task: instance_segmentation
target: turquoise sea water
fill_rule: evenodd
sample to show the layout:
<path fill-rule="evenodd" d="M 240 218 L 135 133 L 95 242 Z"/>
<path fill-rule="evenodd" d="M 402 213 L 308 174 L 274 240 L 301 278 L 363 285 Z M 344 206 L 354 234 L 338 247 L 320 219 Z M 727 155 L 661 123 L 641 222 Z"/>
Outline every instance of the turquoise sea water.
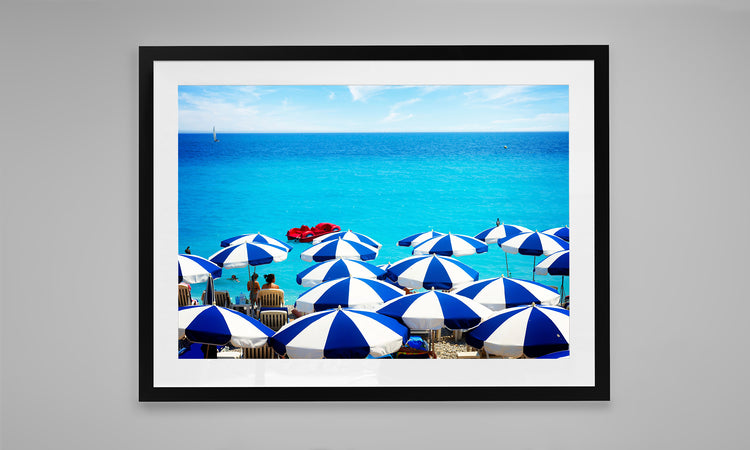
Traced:
<path fill-rule="evenodd" d="M 285 233 L 290 228 L 326 222 L 370 236 L 384 245 L 373 264 L 391 263 L 411 255 L 411 247 L 397 247 L 397 240 L 419 232 L 432 230 L 473 236 L 495 224 L 496 219 L 540 231 L 569 224 L 568 132 L 514 133 L 371 133 L 349 134 L 220 134 L 216 143 L 210 134 L 179 134 L 179 254 L 189 245 L 193 253 L 207 258 L 220 249 L 220 241 L 241 234 L 259 232 L 286 241 Z M 260 275 L 274 273 L 289 305 L 307 289 L 296 284 L 296 274 L 313 264 L 300 260 L 300 253 L 311 245 L 290 241 L 294 248 L 286 261 L 256 267 Z M 481 280 L 505 274 L 505 253 L 494 243 L 488 253 L 458 257 L 479 272 Z M 229 291 L 232 298 L 246 291 L 248 268 L 225 270 L 215 289 Z M 508 255 L 511 277 L 532 279 L 533 256 Z M 560 277 L 535 277 L 544 284 L 560 286 Z M 199 297 L 206 284 L 193 285 L 193 297 Z M 233 273 L 240 279 L 239 283 L 228 280 Z"/>

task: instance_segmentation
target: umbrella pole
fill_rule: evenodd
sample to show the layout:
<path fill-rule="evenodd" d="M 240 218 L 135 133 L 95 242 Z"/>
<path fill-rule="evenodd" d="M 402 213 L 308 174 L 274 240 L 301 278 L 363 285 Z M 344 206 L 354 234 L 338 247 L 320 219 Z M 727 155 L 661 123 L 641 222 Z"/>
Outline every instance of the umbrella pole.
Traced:
<path fill-rule="evenodd" d="M 561 276 L 561 289 L 560 302 L 561 306 L 564 302 L 564 276 L 565 275 Z"/>
<path fill-rule="evenodd" d="M 535 265 L 536 256 L 534 256 L 533 264 L 532 269 L 532 281 L 535 281 L 535 269 L 536 263 Z"/>
<path fill-rule="evenodd" d="M 506 269 L 506 273 L 508 277 L 510 277 L 508 261 L 508 255 L 506 251 L 505 253 Z"/>

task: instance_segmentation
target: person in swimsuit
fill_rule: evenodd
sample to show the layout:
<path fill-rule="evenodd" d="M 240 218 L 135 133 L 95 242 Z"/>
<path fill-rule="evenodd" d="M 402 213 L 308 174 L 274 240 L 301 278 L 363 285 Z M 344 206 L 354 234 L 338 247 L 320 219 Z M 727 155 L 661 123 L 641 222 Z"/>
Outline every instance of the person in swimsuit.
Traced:
<path fill-rule="evenodd" d="M 273 274 L 266 274 L 268 275 L 264 275 L 266 282 L 261 288 L 262 289 L 280 289 L 280 287 L 279 286 L 275 284 L 275 275 Z"/>

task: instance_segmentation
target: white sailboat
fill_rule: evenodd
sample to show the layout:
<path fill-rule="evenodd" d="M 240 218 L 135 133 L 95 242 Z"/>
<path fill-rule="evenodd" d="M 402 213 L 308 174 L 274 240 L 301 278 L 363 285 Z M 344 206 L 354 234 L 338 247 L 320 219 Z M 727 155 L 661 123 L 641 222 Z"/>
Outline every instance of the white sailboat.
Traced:
<path fill-rule="evenodd" d="M 216 136 L 215 125 L 213 128 L 213 141 L 215 142 L 219 142 L 219 141 Z"/>

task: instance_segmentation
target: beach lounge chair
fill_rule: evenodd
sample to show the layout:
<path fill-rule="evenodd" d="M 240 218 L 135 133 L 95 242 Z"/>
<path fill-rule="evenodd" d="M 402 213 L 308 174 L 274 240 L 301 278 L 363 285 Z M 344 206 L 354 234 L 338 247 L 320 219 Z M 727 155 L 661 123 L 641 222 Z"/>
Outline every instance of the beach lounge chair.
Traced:
<path fill-rule="evenodd" d="M 280 289 L 262 289 L 258 291 L 257 301 L 258 303 L 258 314 L 264 310 L 282 310 L 287 311 L 287 310 L 284 304 L 284 291 Z"/>
<path fill-rule="evenodd" d="M 243 348 L 242 353 L 244 359 L 275 359 L 279 358 L 278 354 L 267 344 L 257 348 Z"/>
<path fill-rule="evenodd" d="M 190 287 L 183 285 L 178 285 L 178 307 L 190 306 L 192 303 L 190 292 Z"/>
<path fill-rule="evenodd" d="M 259 321 L 270 328 L 274 331 L 277 331 L 286 324 L 288 323 L 288 312 L 285 310 L 265 310 L 259 312 Z"/>
<path fill-rule="evenodd" d="M 215 304 L 220 307 L 231 308 L 231 298 L 228 291 L 215 291 L 214 296 L 215 294 Z M 201 296 L 201 303 L 205 305 L 205 290 Z"/>

